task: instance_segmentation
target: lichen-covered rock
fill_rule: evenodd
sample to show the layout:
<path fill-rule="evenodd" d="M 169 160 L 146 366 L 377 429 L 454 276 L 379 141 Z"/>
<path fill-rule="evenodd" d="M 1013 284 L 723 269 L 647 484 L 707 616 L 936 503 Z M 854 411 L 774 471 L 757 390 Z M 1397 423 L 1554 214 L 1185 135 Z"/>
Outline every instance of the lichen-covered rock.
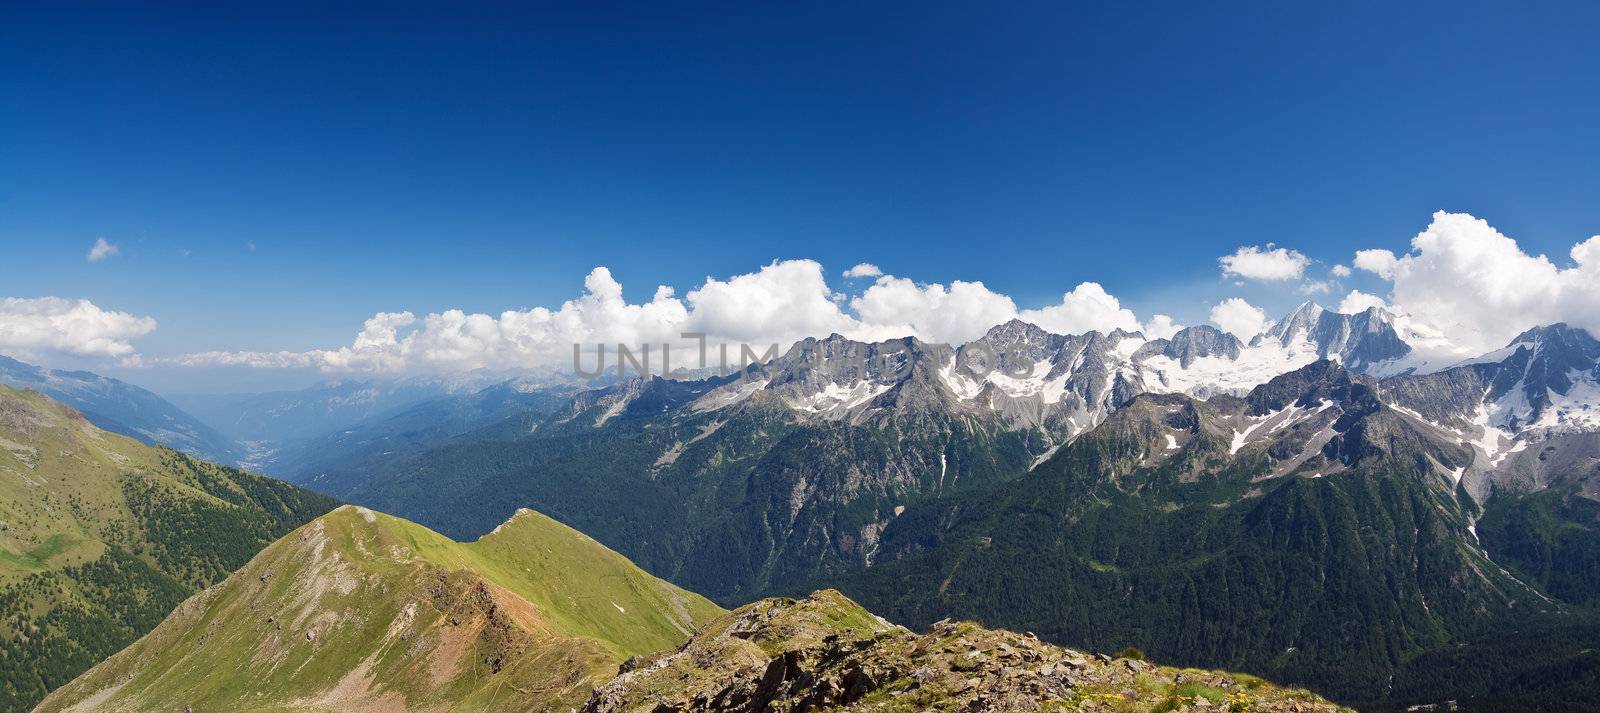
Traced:
<path fill-rule="evenodd" d="M 1280 688 L 1246 675 L 1156 666 L 1140 660 L 1091 655 L 1046 644 L 1031 635 L 988 629 L 966 622 L 941 622 L 920 635 L 877 618 L 836 591 L 823 590 L 801 600 L 771 599 L 754 603 L 715 620 L 676 651 L 630 667 L 594 693 L 584 710 L 589 713 L 720 711 L 816 711 L 820 710 L 955 711 L 1326 711 L 1344 710 L 1307 692 Z"/>

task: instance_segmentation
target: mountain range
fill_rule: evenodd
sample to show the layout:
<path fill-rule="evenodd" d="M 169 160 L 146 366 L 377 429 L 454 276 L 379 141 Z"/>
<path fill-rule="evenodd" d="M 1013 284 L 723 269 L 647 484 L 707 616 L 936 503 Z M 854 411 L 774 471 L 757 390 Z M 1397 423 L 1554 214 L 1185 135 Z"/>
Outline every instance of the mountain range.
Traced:
<path fill-rule="evenodd" d="M 424 447 L 316 469 L 314 485 L 324 492 L 417 519 L 452 536 L 475 536 L 494 526 L 520 504 L 538 507 L 615 542 L 649 569 L 716 597 L 740 596 L 870 565 L 883 527 L 915 500 L 991 485 L 1020 476 L 1141 393 L 1240 394 L 1280 374 L 1325 357 L 1382 373 L 1409 373 L 1414 354 L 1380 310 L 1342 316 L 1308 303 L 1247 344 L 1208 325 L 1188 328 L 1165 340 L 1124 332 L 1056 335 L 1019 320 L 998 325 L 978 340 L 956 347 L 905 339 L 866 344 L 838 336 L 800 341 L 777 358 L 730 375 L 697 380 L 637 379 L 581 393 L 546 418 L 494 424 Z M 637 514 L 625 523 L 611 515 L 619 510 Z"/>
<path fill-rule="evenodd" d="M 1446 703 L 1472 710 L 1586 710 L 1600 700 L 1600 462 L 1600 343 L 1583 330 L 1558 323 L 1528 330 L 1500 349 L 1473 359 L 1446 358 L 1380 309 L 1341 315 L 1308 302 L 1248 341 L 1203 325 L 1158 340 L 1125 330 L 1062 336 L 1014 319 L 963 345 L 932 344 L 909 338 L 870 343 L 838 336 L 801 340 L 777 358 L 724 375 L 631 378 L 597 388 L 516 380 L 348 411 L 284 438 L 266 461 L 271 471 L 335 497 L 413 521 L 440 552 L 486 540 L 529 507 L 590 536 L 656 577 L 732 608 L 778 594 L 757 608 L 777 620 L 819 601 L 845 623 L 855 602 L 820 591 L 835 586 L 870 609 L 939 641 L 956 630 L 938 622 L 952 616 L 1039 635 L 1041 645 L 1108 651 L 1132 645 L 1177 665 L 1253 671 L 1377 711 Z M 862 619 L 845 629 L 886 643 L 849 652 L 806 643 L 805 665 L 751 678 L 630 676 L 631 662 L 610 682 L 596 672 L 642 650 L 611 650 L 560 700 L 575 707 L 585 685 L 602 692 L 585 703 L 594 711 L 629 707 L 642 689 L 654 700 L 708 701 L 723 692 L 796 706 L 766 676 L 849 676 L 834 664 L 900 661 L 918 635 Z M 760 663 L 709 619 L 695 619 L 713 639 L 684 650 Z M 432 701 L 481 694 L 441 679 L 404 694 Z M 287 423 L 329 405 L 276 397 Z M 291 677 L 272 684 L 282 694 L 323 685 Z M 374 404 L 394 384 L 368 385 Z M 327 664 L 345 672 L 365 658 Z M 155 700 L 149 687 L 125 700 Z M 649 670 L 675 671 L 671 656 Z M 366 510 L 362 522 L 392 522 Z M 173 672 L 200 665 L 173 659 Z"/>
<path fill-rule="evenodd" d="M 244 465 L 257 468 L 271 468 L 285 449 L 291 449 L 300 443 L 339 432 L 358 422 L 444 396 L 474 391 L 479 384 L 473 379 L 408 378 L 396 380 L 369 380 L 343 379 L 316 384 L 303 389 L 257 393 L 219 394 L 174 394 L 169 397 L 174 404 L 196 415 L 242 445 L 245 450 Z"/>
<path fill-rule="evenodd" d="M 658 575 L 730 605 L 758 596 L 837 585 L 891 618 L 921 626 L 950 613 L 1036 633 L 1056 643 L 1102 649 L 1133 643 L 1175 662 L 1259 671 L 1371 706 L 1438 701 L 1444 690 L 1420 684 L 1439 673 L 1422 665 L 1468 640 L 1489 640 L 1476 651 L 1503 651 L 1507 630 L 1587 620 L 1597 570 L 1594 514 L 1600 372 L 1592 336 L 1561 324 L 1531 330 L 1499 351 L 1442 369 L 1411 346 L 1380 309 L 1346 316 L 1306 304 L 1248 343 L 1203 325 L 1154 341 L 1129 332 L 1056 335 L 1014 320 L 959 348 L 905 339 L 866 344 L 837 336 L 802 341 L 771 362 L 703 380 L 638 379 L 579 394 L 549 416 L 491 425 L 438 445 L 321 473 L 316 487 L 348 500 L 416 519 L 453 537 L 479 536 L 521 506 L 534 507 L 595 536 Z M 1501 657 L 1478 665 L 1511 675 L 1590 680 L 1594 638 L 1580 636 L 1539 656 Z M 1509 684 L 1474 694 L 1503 704 L 1520 690 Z"/>
<path fill-rule="evenodd" d="M 37 367 L 0 354 L 0 384 L 19 389 L 32 389 L 72 407 L 103 429 L 134 438 L 148 444 L 159 444 L 217 462 L 230 463 L 244 456 L 244 450 L 237 442 L 154 393 L 120 380 L 84 371 L 66 371 Z"/>
<path fill-rule="evenodd" d="M 750 603 L 732 612 L 653 576 L 591 538 L 535 511 L 520 510 L 483 537 L 459 543 L 408 521 L 328 499 L 288 485 L 103 431 L 72 409 L 33 391 L 0 389 L 0 692 L 5 710 L 72 711 L 351 711 L 656 710 L 967 709 L 1046 710 L 1086 703 L 1129 710 L 1172 710 L 1187 705 L 1226 705 L 1264 711 L 1345 711 L 1306 691 L 1281 688 L 1249 675 L 1152 665 L 1133 652 L 1115 658 L 1054 647 L 1033 636 L 944 621 L 920 635 L 879 618 L 835 591 Z"/>
<path fill-rule="evenodd" d="M 1520 518 L 1528 497 L 1519 476 L 1504 470 L 1473 469 L 1487 457 L 1480 446 L 1386 402 L 1388 383 L 1355 374 L 1329 361 L 1319 361 L 1235 398 L 1142 394 L 1023 478 L 987 491 L 914 505 L 886 528 L 875 564 L 849 579 L 843 589 L 893 618 L 913 624 L 953 615 L 1038 632 L 1043 638 L 1090 647 L 1130 643 L 1168 660 L 1256 671 L 1282 680 L 1300 681 L 1366 709 L 1467 697 L 1490 710 L 1548 709 L 1509 679 L 1573 676 L 1585 686 L 1600 672 L 1591 637 L 1567 648 L 1553 646 L 1520 660 L 1491 662 L 1481 684 L 1504 687 L 1474 691 L 1434 670 L 1415 670 L 1415 661 L 1455 649 L 1463 640 L 1544 626 L 1593 626 L 1588 597 L 1552 589 L 1516 550 L 1522 534 L 1476 525 Z M 1595 546 L 1592 510 L 1551 528 L 1587 528 L 1586 546 Z M 1599 573 L 1592 556 L 1560 565 L 1591 579 Z M 1493 497 L 1482 503 L 1471 495 L 1467 473 L 1476 473 Z M 1538 690 L 1556 700 L 1573 700 L 1573 691 Z M 1570 474 L 1546 487 L 1575 486 Z"/>

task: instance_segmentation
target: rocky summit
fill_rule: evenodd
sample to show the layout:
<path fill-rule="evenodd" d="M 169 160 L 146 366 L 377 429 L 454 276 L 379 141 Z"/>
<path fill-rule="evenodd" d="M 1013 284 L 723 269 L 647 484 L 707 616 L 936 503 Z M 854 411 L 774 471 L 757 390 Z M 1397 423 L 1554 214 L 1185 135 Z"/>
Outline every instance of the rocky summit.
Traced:
<path fill-rule="evenodd" d="M 652 658 L 629 660 L 614 680 L 597 690 L 583 709 L 587 713 L 722 711 L 824 711 L 828 710 L 919 711 L 1233 711 L 1334 712 L 1347 710 L 1304 691 L 1279 688 L 1251 676 L 1153 665 L 1138 658 L 1088 654 L 1047 644 L 1030 634 L 988 629 L 969 622 L 940 621 L 921 635 L 878 618 L 834 590 L 823 590 L 803 599 L 768 599 L 751 604 L 716 619 L 675 651 Z"/>

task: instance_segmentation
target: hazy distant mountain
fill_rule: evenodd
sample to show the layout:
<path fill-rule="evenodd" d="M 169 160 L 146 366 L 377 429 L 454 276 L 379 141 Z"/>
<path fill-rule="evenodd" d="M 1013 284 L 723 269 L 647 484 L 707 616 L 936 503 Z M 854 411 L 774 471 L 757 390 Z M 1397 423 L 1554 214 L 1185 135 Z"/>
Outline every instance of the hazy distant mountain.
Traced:
<path fill-rule="evenodd" d="M 279 450 L 292 443 L 336 432 L 365 419 L 453 393 L 473 390 L 474 381 L 431 378 L 410 378 L 398 380 L 341 380 L 319 384 L 299 390 L 241 394 L 175 394 L 168 398 L 247 447 L 246 466 L 272 471 Z"/>
<path fill-rule="evenodd" d="M 283 444 L 265 466 L 273 475 L 315 486 L 319 481 L 340 478 L 339 472 L 364 471 L 370 463 L 392 459 L 401 454 L 443 444 L 455 437 L 509 419 L 516 419 L 526 428 L 564 405 L 576 390 L 565 386 L 545 387 L 542 383 L 511 379 L 471 393 L 446 395 L 370 416 L 335 431 Z"/>
<path fill-rule="evenodd" d="M 34 366 L 0 355 L 0 384 L 38 391 L 76 409 L 100 428 L 132 437 L 148 444 L 160 444 L 218 462 L 233 463 L 244 457 L 245 450 L 240 444 L 156 394 L 125 382 L 84 371 L 63 371 Z"/>
<path fill-rule="evenodd" d="M 256 393 L 219 394 L 174 394 L 170 398 L 231 436 L 242 441 L 278 442 L 318 435 L 384 411 L 408 405 L 449 393 L 454 387 L 453 383 L 432 379 L 412 379 L 392 381 L 346 379 L 323 383 L 297 390 Z"/>

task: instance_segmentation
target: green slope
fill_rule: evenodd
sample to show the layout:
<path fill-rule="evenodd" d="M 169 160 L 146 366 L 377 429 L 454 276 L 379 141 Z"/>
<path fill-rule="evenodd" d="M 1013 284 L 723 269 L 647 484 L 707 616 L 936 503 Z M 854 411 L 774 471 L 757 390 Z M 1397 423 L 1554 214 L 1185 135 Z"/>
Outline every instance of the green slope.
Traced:
<path fill-rule="evenodd" d="M 721 610 L 707 600 L 656 579 L 588 537 L 535 512 L 523 511 L 477 542 L 458 543 L 408 521 L 347 505 L 310 523 L 267 548 L 226 581 L 188 600 L 151 634 L 50 696 L 40 711 L 201 710 L 205 711 L 354 710 L 538 710 L 578 706 L 627 657 L 669 649 Z"/>
<path fill-rule="evenodd" d="M 274 480 L 201 461 L 165 448 L 153 447 L 96 428 L 75 411 L 35 392 L 0 387 L 0 710 L 20 710 L 155 627 L 182 599 L 222 578 L 276 538 L 334 506 L 333 500 Z"/>

